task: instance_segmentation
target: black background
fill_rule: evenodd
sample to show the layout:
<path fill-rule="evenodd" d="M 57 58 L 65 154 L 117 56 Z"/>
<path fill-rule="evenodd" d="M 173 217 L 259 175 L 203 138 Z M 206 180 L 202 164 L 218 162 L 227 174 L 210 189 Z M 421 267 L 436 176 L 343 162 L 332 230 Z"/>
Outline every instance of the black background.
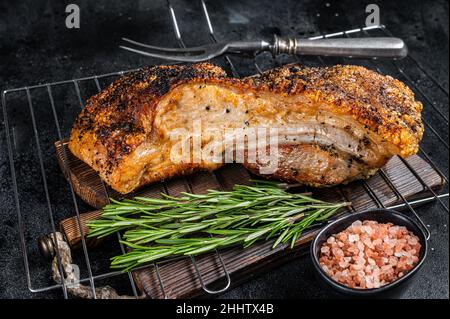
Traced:
<path fill-rule="evenodd" d="M 150 43 L 167 46 L 176 46 L 177 42 L 173 32 L 165 1 L 142 0 L 138 1 L 49 1 L 45 0 L 23 1 L 2 1 L 0 3 L 0 89 L 5 89 L 130 69 L 159 62 L 119 50 L 120 37 L 124 36 Z M 441 83 L 448 89 L 448 1 L 341 1 L 337 2 L 313 1 L 257 1 L 207 1 L 218 39 L 243 39 L 270 38 L 274 33 L 286 35 L 309 36 L 318 32 L 335 32 L 363 26 L 365 22 L 365 6 L 370 3 L 378 3 L 381 10 L 381 20 L 395 35 L 403 38 L 416 58 Z M 35 294 L 27 291 L 20 247 L 18 243 L 17 221 L 8 160 L 4 126 L 0 125 L 0 298 L 58 298 L 62 296 L 60 291 Z M 247 283 L 220 296 L 226 298 L 253 298 L 328 297 L 328 292 L 317 286 L 309 258 L 304 256 L 252 280 Z M 432 226 L 433 239 L 430 244 L 433 249 L 418 279 L 404 294 L 404 298 L 449 298 L 448 251 L 448 214 L 436 213 L 436 206 L 430 205 L 424 208 L 426 223 Z M 179 21 L 183 39 L 188 46 L 205 43 L 209 40 L 206 25 L 197 1 L 178 0 L 173 2 Z M 77 3 L 81 9 L 81 29 L 69 29 L 65 28 L 65 8 L 68 3 Z M 237 60 L 237 64 L 244 75 L 254 73 L 247 60 Z M 38 224 L 40 219 L 31 215 L 30 220 Z"/>

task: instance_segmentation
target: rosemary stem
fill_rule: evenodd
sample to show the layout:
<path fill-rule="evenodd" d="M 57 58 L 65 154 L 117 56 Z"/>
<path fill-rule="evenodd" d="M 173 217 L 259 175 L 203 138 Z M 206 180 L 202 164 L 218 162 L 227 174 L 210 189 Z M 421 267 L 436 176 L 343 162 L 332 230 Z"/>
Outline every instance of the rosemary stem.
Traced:
<path fill-rule="evenodd" d="M 210 190 L 205 194 L 182 193 L 180 198 L 164 195 L 159 199 L 138 197 L 122 201 L 113 200 L 103 210 L 101 219 L 88 222 L 89 237 L 106 237 L 118 231 L 124 231 L 122 243 L 131 249 L 129 252 L 112 258 L 111 267 L 126 271 L 159 259 L 179 255 L 194 255 L 238 244 L 248 247 L 258 240 L 265 239 L 275 239 L 273 247 L 290 242 L 292 247 L 303 232 L 312 226 L 333 216 L 340 209 L 350 203 L 329 203 L 311 197 L 311 194 L 294 194 L 282 189 L 279 184 L 265 181 L 251 186 L 237 185 L 230 191 L 222 191 Z"/>

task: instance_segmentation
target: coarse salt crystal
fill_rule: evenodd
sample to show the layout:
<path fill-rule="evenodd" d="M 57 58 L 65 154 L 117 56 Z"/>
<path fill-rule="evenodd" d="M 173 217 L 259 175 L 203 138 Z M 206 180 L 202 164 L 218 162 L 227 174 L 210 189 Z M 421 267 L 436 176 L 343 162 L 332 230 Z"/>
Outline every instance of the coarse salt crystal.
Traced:
<path fill-rule="evenodd" d="M 336 256 L 344 256 L 344 254 L 342 250 L 343 249 L 338 248 L 334 247 L 336 248 L 332 248 L 332 253 Z"/>
<path fill-rule="evenodd" d="M 380 288 L 381 286 L 381 284 L 379 278 L 374 278 L 373 288 Z"/>
<path fill-rule="evenodd" d="M 381 245 L 382 244 L 382 240 L 379 238 L 376 239 L 372 241 L 373 245 L 378 246 L 376 245 Z"/>
<path fill-rule="evenodd" d="M 321 248 L 320 264 L 325 272 L 335 280 L 349 287 L 361 289 L 378 288 L 403 276 L 418 263 L 421 246 L 418 237 L 411 233 L 403 226 L 397 226 L 390 223 L 381 224 L 375 221 L 356 221 L 345 230 L 328 238 Z"/>
<path fill-rule="evenodd" d="M 367 233 L 368 235 L 372 235 L 373 231 L 372 227 L 368 226 L 362 226 L 363 231 Z"/>
<path fill-rule="evenodd" d="M 363 240 L 364 245 L 365 245 L 371 249 L 375 248 L 374 247 L 374 246 L 371 240 L 367 238 Z"/>
<path fill-rule="evenodd" d="M 358 221 L 353 222 L 351 226 L 354 227 L 358 227 L 362 226 L 362 222 L 360 220 L 356 220 Z"/>
<path fill-rule="evenodd" d="M 373 288 L 374 288 L 374 281 L 373 276 L 369 275 L 365 277 L 365 281 L 366 287 L 370 289 Z"/>
<path fill-rule="evenodd" d="M 392 256 L 390 256 L 388 261 L 390 266 L 396 266 L 398 262 L 397 258 Z"/>
<path fill-rule="evenodd" d="M 358 250 L 363 251 L 364 249 L 364 244 L 361 242 L 357 242 L 357 246 Z"/>
<path fill-rule="evenodd" d="M 321 252 L 324 253 L 329 253 L 330 252 L 330 248 L 328 246 L 325 246 L 321 247 Z"/>
<path fill-rule="evenodd" d="M 363 269 L 364 267 L 364 265 L 360 264 L 354 264 L 350 266 L 352 267 L 351 268 L 354 270 L 358 271 Z"/>

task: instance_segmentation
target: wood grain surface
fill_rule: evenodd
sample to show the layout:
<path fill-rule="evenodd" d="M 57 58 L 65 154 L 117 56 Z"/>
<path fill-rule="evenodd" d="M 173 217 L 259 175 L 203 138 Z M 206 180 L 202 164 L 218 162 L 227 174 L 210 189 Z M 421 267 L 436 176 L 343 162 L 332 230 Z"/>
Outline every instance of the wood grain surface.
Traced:
<path fill-rule="evenodd" d="M 139 289 L 151 298 L 190 298 L 207 294 L 206 290 L 219 290 L 227 285 L 227 273 L 233 286 L 251 278 L 261 272 L 274 267 L 302 253 L 320 228 L 320 224 L 301 236 L 293 249 L 283 245 L 272 250 L 272 241 L 261 241 L 244 250 L 239 247 L 232 247 L 220 251 L 220 258 L 217 252 L 205 254 L 192 259 L 188 257 L 170 259 L 133 271 L 133 276 Z M 315 197 L 330 201 L 350 200 L 354 209 L 360 211 L 384 205 L 390 206 L 402 203 L 402 198 L 392 190 L 394 185 L 405 199 L 418 199 L 429 195 L 427 190 L 398 157 L 393 157 L 380 172 L 367 181 L 357 181 L 345 186 L 312 190 Z M 108 197 L 121 199 L 125 197 L 104 184 L 94 170 L 71 154 L 67 147 L 66 140 L 55 144 L 59 163 L 67 179 L 71 179 L 75 192 L 86 202 L 98 210 L 80 215 L 84 234 L 88 232 L 86 221 L 99 218 L 101 213 L 99 209 L 108 203 Z M 125 196 L 129 197 L 138 196 L 159 197 L 162 191 L 175 197 L 184 191 L 196 193 L 203 193 L 210 189 L 230 189 L 236 184 L 249 184 L 251 176 L 241 165 L 227 165 L 214 172 L 200 172 L 189 176 L 176 178 L 163 182 L 150 185 Z M 406 160 L 428 186 L 434 189 L 443 186 L 443 181 L 436 171 L 425 161 L 415 154 Z M 60 221 L 60 227 L 72 248 L 76 249 L 80 242 L 80 232 L 77 219 L 73 217 Z M 102 242 L 90 240 L 89 245 L 98 245 Z M 350 214 L 352 210 L 341 211 L 341 214 Z M 304 187 L 298 189 L 304 192 Z"/>

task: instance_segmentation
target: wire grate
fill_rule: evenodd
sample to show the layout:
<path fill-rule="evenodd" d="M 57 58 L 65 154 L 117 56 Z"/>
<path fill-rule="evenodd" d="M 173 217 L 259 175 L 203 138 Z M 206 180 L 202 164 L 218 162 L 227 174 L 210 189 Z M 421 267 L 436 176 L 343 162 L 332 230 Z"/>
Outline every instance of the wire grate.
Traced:
<path fill-rule="evenodd" d="M 61 289 L 64 298 L 69 298 L 66 282 L 50 285 L 36 284 L 37 270 L 49 265 L 35 265 L 36 253 L 29 243 L 36 239 L 30 236 L 27 213 L 38 213 L 28 209 L 25 199 L 33 194 L 33 189 L 38 188 L 43 195 L 39 205 L 46 212 L 49 219 L 48 232 L 54 233 L 56 229 L 55 220 L 59 219 L 61 205 L 55 198 L 55 188 L 48 183 L 50 173 L 47 167 L 51 166 L 47 155 L 54 151 L 51 139 L 47 135 L 61 141 L 70 128 L 70 121 L 84 105 L 84 96 L 89 96 L 101 90 L 101 81 L 107 82 L 132 70 L 123 71 L 69 80 L 4 90 L 1 96 L 12 181 L 20 239 L 28 288 L 34 292 L 40 292 Z M 424 102 L 424 123 L 426 127 L 426 138 L 439 150 L 444 148 L 448 151 L 448 117 L 443 109 L 432 100 L 418 82 L 419 78 L 409 74 L 399 61 L 362 60 L 351 60 L 383 73 L 391 74 L 405 81 Z M 448 186 L 439 194 L 426 183 L 408 162 L 402 159 L 402 163 L 406 166 L 429 194 L 426 198 L 408 201 L 396 187 L 388 175 L 382 169 L 378 173 L 401 203 L 388 208 L 406 207 L 420 222 L 430 237 L 430 231 L 417 212 L 415 206 L 434 201 L 439 202 L 438 208 L 448 213 Z M 82 253 L 81 264 L 85 264 L 85 271 L 79 283 L 88 283 L 95 298 L 96 282 L 123 276 L 120 271 L 97 271 L 92 264 L 94 252 L 90 249 L 82 235 Z M 372 26 L 374 27 L 356 28 L 345 31 L 315 36 L 309 39 L 340 37 L 372 36 L 379 33 L 392 36 L 391 32 L 384 26 Z M 195 259 L 190 257 L 204 291 L 211 294 L 227 291 L 231 284 L 230 275 L 219 251 L 216 252 L 225 280 L 223 287 L 213 290 L 205 285 Z M 406 59 L 441 93 L 443 104 L 448 105 L 448 90 L 422 66 L 414 56 L 409 55 Z M 441 177 L 443 182 L 448 182 L 448 156 L 446 163 L 438 163 L 433 149 L 424 149 L 420 147 L 420 154 Z M 24 172 L 30 167 L 20 167 L 19 162 L 30 152 L 39 167 L 31 169 L 31 174 L 39 179 L 39 185 L 30 189 L 19 181 L 26 180 Z M 214 23 L 205 1 L 201 0 L 198 15 L 204 19 L 209 38 L 212 43 L 219 41 L 214 30 Z M 84 204 L 78 202 L 70 178 L 68 201 L 72 203 L 73 207 L 65 207 L 65 211 L 75 211 L 81 235 L 83 233 L 79 213 L 86 209 Z M 168 15 L 173 28 L 174 35 L 180 47 L 185 47 L 175 8 L 167 1 Z M 377 194 L 366 181 L 361 181 L 366 193 L 379 208 L 385 206 Z M 170 297 L 159 271 L 159 265 L 168 261 L 162 261 L 153 263 L 164 299 Z M 241 73 L 230 56 L 225 55 L 223 59 L 234 77 L 239 77 Z M 20 146 L 24 128 L 30 132 L 32 144 L 26 149 Z M 260 64 L 261 56 L 254 56 L 251 62 L 257 72 L 262 73 L 264 68 Z M 131 272 L 127 274 L 131 292 L 137 298 L 138 294 Z M 46 118 L 37 115 L 37 104 L 45 108 Z M 327 58 L 318 57 L 313 63 L 320 65 L 327 65 Z M 72 111 L 69 117 L 61 104 L 63 99 Z M 117 233 L 120 252 L 124 254 L 125 248 L 120 242 L 121 234 Z M 264 61 L 264 65 L 274 66 L 278 61 L 270 62 Z M 22 113 L 22 104 L 26 105 L 28 116 Z M 109 199 L 108 188 L 103 183 L 105 193 Z M 299 63 L 303 59 L 297 56 L 293 60 Z M 349 63 L 349 58 L 343 58 L 341 63 Z M 61 93 L 61 87 L 72 94 Z M 340 191 L 343 198 L 348 201 L 347 195 Z M 59 261 L 61 257 L 57 249 L 56 254 Z M 190 187 L 188 179 L 185 179 L 187 187 Z M 59 272 L 63 272 L 60 261 Z M 48 118 L 53 118 L 52 122 L 48 123 Z M 352 206 L 350 211 L 357 211 Z"/>

